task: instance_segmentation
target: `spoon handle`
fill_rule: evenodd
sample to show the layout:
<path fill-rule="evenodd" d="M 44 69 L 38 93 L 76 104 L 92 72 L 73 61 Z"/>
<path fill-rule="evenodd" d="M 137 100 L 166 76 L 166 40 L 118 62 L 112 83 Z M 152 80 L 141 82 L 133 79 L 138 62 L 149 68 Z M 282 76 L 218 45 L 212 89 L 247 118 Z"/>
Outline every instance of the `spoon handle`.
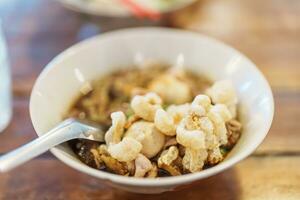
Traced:
<path fill-rule="evenodd" d="M 59 144 L 68 140 L 73 139 L 77 136 L 79 131 L 80 132 L 84 130 L 79 129 L 73 121 L 64 121 L 53 129 L 48 132 L 40 137 L 4 155 L 0 157 L 0 172 L 4 172 L 8 171 L 37 156 L 45 152 L 51 148 Z"/>

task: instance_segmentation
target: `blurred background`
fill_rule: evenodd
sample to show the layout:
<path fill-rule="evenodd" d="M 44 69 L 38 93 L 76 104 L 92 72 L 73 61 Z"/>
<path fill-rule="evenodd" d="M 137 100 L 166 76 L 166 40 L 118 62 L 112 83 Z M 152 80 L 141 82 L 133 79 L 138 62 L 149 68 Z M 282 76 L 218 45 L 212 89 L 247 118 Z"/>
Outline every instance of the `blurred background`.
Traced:
<path fill-rule="evenodd" d="M 268 80 L 273 90 L 276 106 L 275 116 L 272 128 L 264 142 L 253 155 L 235 167 L 225 172 L 197 183 L 180 191 L 154 196 L 143 195 L 143 199 L 165 199 L 169 198 L 178 199 L 186 198 L 191 199 L 266 199 L 300 199 L 300 122 L 300 40 L 300 0 L 294 0 L 142 0 L 0 0 L 0 19 L 2 23 L 0 30 L 0 109 L 0 121 L 5 117 L 10 119 L 10 103 L 14 111 L 10 123 L 6 129 L 0 133 L 0 150 L 1 154 L 17 147 L 36 137 L 29 117 L 28 106 L 31 89 L 38 75 L 43 69 L 45 65 L 63 50 L 80 41 L 98 34 L 122 28 L 145 26 L 160 26 L 184 29 L 212 36 L 229 44 L 243 53 L 256 63 Z M 47 153 L 11 172 L 6 174 L 0 174 L 0 199 L 138 199 L 142 196 L 118 191 L 102 185 L 98 180 L 79 173 L 62 164 L 49 153 Z M 10 90 L 13 97 L 10 101 Z M 10 89 L 10 76 L 12 84 Z"/>

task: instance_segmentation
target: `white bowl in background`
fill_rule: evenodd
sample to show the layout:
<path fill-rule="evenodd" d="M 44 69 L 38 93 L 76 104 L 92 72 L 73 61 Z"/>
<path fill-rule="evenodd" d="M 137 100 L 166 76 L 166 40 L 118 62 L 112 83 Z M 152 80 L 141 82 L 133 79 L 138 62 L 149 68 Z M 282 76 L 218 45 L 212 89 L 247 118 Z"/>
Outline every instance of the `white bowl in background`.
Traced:
<path fill-rule="evenodd" d="M 129 191 L 141 193 L 158 193 L 173 190 L 180 186 L 208 177 L 225 170 L 250 155 L 264 139 L 271 125 L 274 111 L 274 103 L 271 90 L 265 78 L 252 62 L 236 50 L 216 40 L 200 34 L 186 31 L 162 28 L 132 28 L 106 33 L 81 42 L 71 47 L 59 55 L 47 65 L 38 78 L 32 91 L 30 102 L 30 114 L 34 128 L 39 136 L 48 131 L 63 119 L 62 117 L 74 99 L 79 93 L 79 89 L 85 82 L 96 79 L 119 69 L 127 67 L 136 62 L 150 59 L 174 64 L 179 60 L 183 61 L 185 66 L 196 73 L 205 74 L 214 80 L 225 79 L 231 79 L 237 91 L 239 99 L 239 113 L 244 129 L 239 141 L 223 162 L 213 167 L 197 173 L 178 176 L 153 179 L 147 179 L 119 176 L 94 169 L 82 163 L 66 144 L 50 149 L 52 153 L 63 162 L 79 171 L 101 179 L 108 184 Z"/>
<path fill-rule="evenodd" d="M 113 17 L 128 17 L 132 15 L 132 14 L 128 7 L 118 0 L 57 0 L 61 3 L 66 7 L 70 9 L 75 11 L 93 15 Z M 179 0 L 172 2 L 167 5 L 161 6 L 153 0 L 135 0 L 135 2 L 142 6 L 152 9 L 161 13 L 167 13 L 178 10 L 187 6 L 191 4 L 197 0 Z"/>

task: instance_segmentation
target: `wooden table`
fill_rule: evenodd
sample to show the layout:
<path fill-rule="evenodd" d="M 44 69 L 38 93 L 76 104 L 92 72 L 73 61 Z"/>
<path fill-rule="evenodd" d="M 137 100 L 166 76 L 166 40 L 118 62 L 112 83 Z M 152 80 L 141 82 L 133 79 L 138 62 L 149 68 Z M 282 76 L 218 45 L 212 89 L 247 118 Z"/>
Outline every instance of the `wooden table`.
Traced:
<path fill-rule="evenodd" d="M 266 139 L 254 154 L 234 167 L 222 173 L 198 182 L 187 189 L 180 191 L 158 195 L 138 195 L 116 190 L 102 185 L 101 181 L 84 174 L 79 173 L 59 161 L 49 153 L 43 155 L 9 173 L 0 174 L 0 199 L 150 199 L 271 199 L 300 199 L 300 65 L 300 1 L 294 0 L 202 0 L 190 7 L 170 15 L 162 22 L 152 22 L 135 20 L 92 17 L 78 14 L 64 8 L 57 1 L 45 0 L 1 0 L 0 5 L 0 15 L 4 21 L 10 56 L 13 80 L 13 96 L 14 116 L 10 125 L 0 136 L 1 140 L 0 151 L 2 153 L 12 149 L 36 137 L 29 118 L 28 105 L 30 92 L 36 78 L 46 64 L 56 55 L 71 45 L 85 38 L 102 32 L 129 26 L 158 25 L 166 25 L 188 29 L 211 35 L 228 43 L 247 55 L 257 64 L 271 84 L 275 96 L 276 111 L 273 125 Z"/>

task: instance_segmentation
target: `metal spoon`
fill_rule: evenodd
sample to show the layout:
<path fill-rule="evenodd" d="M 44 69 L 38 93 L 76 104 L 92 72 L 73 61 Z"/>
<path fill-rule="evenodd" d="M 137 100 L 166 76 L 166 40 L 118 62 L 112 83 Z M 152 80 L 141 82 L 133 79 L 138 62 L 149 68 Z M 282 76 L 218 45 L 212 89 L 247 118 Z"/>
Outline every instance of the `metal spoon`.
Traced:
<path fill-rule="evenodd" d="M 68 141 L 72 139 L 86 139 L 94 141 L 103 142 L 104 140 L 104 134 L 101 128 L 95 127 L 79 121 L 74 119 L 67 119 L 59 124 L 54 128 L 45 134 L 29 143 L 22 146 L 0 157 L 0 172 L 4 172 L 8 171 L 41 154 L 47 151 L 51 148 L 64 142 Z"/>

